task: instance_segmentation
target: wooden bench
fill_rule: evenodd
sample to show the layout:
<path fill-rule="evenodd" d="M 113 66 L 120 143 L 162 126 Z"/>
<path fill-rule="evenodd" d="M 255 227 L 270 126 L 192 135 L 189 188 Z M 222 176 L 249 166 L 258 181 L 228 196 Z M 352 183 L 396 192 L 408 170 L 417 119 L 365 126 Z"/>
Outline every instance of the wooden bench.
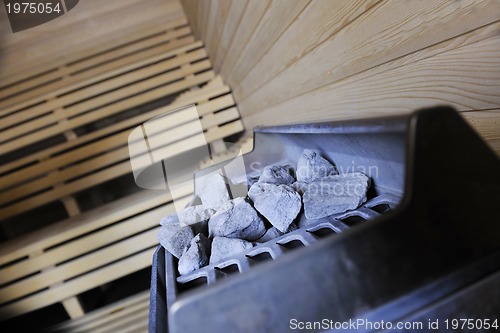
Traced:
<path fill-rule="evenodd" d="M 125 175 L 131 175 L 127 138 L 132 129 L 152 118 L 190 104 L 196 104 L 207 141 L 220 144 L 223 138 L 242 132 L 244 128 L 230 90 L 213 72 L 202 43 L 194 40 L 184 19 L 126 39 L 125 44 L 109 48 L 35 76 L 2 88 L 0 106 L 0 151 L 10 161 L 0 166 L 0 219 L 7 235 L 9 231 L 5 225 L 11 219 L 54 202 L 63 202 L 68 218 L 0 244 L 0 318 L 8 319 L 61 302 L 70 318 L 88 318 L 76 296 L 87 291 L 150 266 L 153 252 L 158 243 L 156 237 L 159 219 L 174 211 L 173 199 L 188 202 L 193 188 L 185 187 L 175 199 L 165 191 L 143 190 L 82 213 L 76 194 Z M 169 145 L 174 153 L 192 149 L 188 144 L 191 132 L 179 129 L 187 122 L 180 111 L 170 117 Z M 143 108 L 164 97 L 183 92 L 168 105 Z M 42 140 L 47 140 L 45 145 L 37 147 Z"/>
<path fill-rule="evenodd" d="M 122 333 L 137 332 L 146 332 L 148 327 L 149 301 L 149 292 L 145 291 L 122 300 L 116 304 L 112 304 L 101 308 L 95 311 L 90 312 L 83 317 L 67 322 L 63 323 L 51 328 L 50 332 L 61 332 L 68 333 L 73 332 L 86 333 L 84 332 L 101 333 L 118 332 Z"/>

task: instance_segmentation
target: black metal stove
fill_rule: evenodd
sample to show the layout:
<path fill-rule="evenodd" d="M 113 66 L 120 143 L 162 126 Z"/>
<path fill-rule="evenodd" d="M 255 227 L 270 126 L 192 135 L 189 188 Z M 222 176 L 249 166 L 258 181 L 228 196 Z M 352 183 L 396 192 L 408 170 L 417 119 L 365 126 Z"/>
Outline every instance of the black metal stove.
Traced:
<path fill-rule="evenodd" d="M 176 259 L 160 247 L 154 256 L 151 295 L 150 332 L 285 332 L 302 327 L 307 331 L 316 331 L 317 327 L 305 326 L 306 323 L 324 323 L 318 328 L 342 332 L 378 331 L 382 327 L 364 326 L 351 330 L 334 324 L 358 320 L 376 324 L 382 322 L 422 322 L 424 332 L 431 320 L 440 320 L 443 333 L 446 319 L 463 318 L 495 318 L 500 312 L 500 220 L 498 216 L 500 204 L 500 161 L 454 110 L 443 107 L 420 111 L 408 116 L 339 122 L 272 127 L 255 129 L 255 150 L 243 156 L 249 174 L 232 176 L 233 181 L 245 179 L 267 165 L 296 162 L 304 148 L 316 149 L 345 172 L 362 171 L 371 176 L 373 182 L 368 201 L 361 207 L 353 211 L 313 221 L 300 217 L 299 229 L 256 247 L 216 265 L 210 265 L 187 275 L 178 276 Z"/>

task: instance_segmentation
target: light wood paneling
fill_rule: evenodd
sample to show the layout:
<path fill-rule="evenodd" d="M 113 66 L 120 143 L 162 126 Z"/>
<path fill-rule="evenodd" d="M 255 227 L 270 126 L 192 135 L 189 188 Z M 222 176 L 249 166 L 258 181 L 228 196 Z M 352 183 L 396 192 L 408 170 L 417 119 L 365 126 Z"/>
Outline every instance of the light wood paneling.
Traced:
<path fill-rule="evenodd" d="M 459 110 L 488 109 L 500 106 L 500 79 L 500 47 L 500 36 L 494 36 L 484 40 L 455 48 L 460 41 L 446 42 L 433 48 L 423 50 L 418 54 L 398 59 L 384 65 L 359 74 L 286 101 L 251 115 L 245 120 L 252 126 L 282 123 L 284 118 L 288 122 L 314 121 L 322 118 L 335 119 L 355 118 L 409 112 L 418 108 L 442 104 L 452 105 Z M 473 36 L 468 36 L 461 41 L 466 44 Z M 297 112 L 293 110 L 307 110 L 307 112 Z M 427 57 L 430 53 L 434 56 Z"/>
<path fill-rule="evenodd" d="M 209 52 L 209 57 L 215 57 L 215 70 L 220 72 L 232 88 L 247 130 L 251 130 L 254 126 L 334 119 L 369 117 L 408 112 L 419 108 L 441 104 L 451 105 L 460 111 L 482 110 L 486 113 L 472 112 L 466 116 L 481 135 L 492 144 L 495 139 L 489 133 L 499 128 L 491 128 L 491 120 L 499 117 L 498 112 L 491 112 L 489 124 L 483 121 L 474 121 L 474 117 L 484 119 L 491 109 L 500 109 L 500 2 L 496 0 L 474 0 L 452 1 L 445 0 L 401 1 L 372 0 L 344 1 L 302 0 L 303 9 L 273 16 L 272 9 L 289 2 L 280 0 L 248 2 L 246 7 L 238 1 L 233 1 L 220 39 Z M 197 17 L 204 17 L 209 26 L 213 16 L 202 13 L 217 4 L 218 0 L 202 5 L 200 0 L 188 0 L 190 7 L 185 6 L 186 16 L 193 18 L 189 8 L 197 7 Z M 202 39 L 209 45 L 216 37 L 211 34 L 209 39 Z"/>
<path fill-rule="evenodd" d="M 86 0 L 80 2 L 73 10 L 58 18 L 35 28 L 13 34 L 9 25 L 8 20 L 4 19 L 0 22 L 0 81 L 2 86 L 20 79 L 26 76 L 44 72 L 47 67 L 69 62 L 73 59 L 81 59 L 81 52 L 107 44 L 111 47 L 119 44 L 135 33 L 138 29 L 161 25 L 184 16 L 182 8 L 177 0 L 109 0 L 105 1 L 97 0 Z M 0 14 L 1 18 L 6 18 L 5 7 L 0 5 Z"/>

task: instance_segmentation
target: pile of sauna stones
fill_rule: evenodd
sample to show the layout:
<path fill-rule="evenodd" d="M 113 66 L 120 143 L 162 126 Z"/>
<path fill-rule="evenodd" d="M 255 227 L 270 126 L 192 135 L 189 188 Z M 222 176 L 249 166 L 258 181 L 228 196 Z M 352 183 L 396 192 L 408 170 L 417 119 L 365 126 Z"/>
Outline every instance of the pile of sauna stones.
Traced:
<path fill-rule="evenodd" d="M 339 174 L 334 165 L 324 158 L 316 151 L 305 149 L 299 159 L 295 169 L 288 165 L 276 165 L 265 167 L 262 171 L 259 178 L 252 181 L 246 197 L 238 197 L 232 198 L 229 185 L 230 181 L 217 172 L 209 176 L 204 187 L 198 194 L 201 204 L 189 206 L 176 214 L 165 217 L 160 221 L 161 227 L 158 237 L 161 244 L 174 256 L 179 259 L 178 270 L 182 276 L 210 264 L 216 264 L 239 253 L 250 249 L 256 244 L 266 242 L 297 229 L 296 219 L 302 210 L 309 221 L 358 208 L 366 199 L 366 193 L 370 184 L 370 178 L 359 172 Z"/>

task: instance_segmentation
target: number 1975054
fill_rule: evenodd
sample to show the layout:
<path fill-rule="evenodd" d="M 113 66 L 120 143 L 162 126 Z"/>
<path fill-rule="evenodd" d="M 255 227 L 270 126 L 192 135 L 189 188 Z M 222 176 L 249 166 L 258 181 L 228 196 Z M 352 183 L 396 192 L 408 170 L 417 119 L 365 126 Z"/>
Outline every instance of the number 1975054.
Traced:
<path fill-rule="evenodd" d="M 22 13 L 25 14 L 41 14 L 60 13 L 63 11 L 60 2 L 52 3 L 35 3 L 23 2 L 21 3 L 17 3 L 9 4 L 11 3 L 6 4 L 7 11 L 10 15 L 11 13 L 18 14 Z"/>

